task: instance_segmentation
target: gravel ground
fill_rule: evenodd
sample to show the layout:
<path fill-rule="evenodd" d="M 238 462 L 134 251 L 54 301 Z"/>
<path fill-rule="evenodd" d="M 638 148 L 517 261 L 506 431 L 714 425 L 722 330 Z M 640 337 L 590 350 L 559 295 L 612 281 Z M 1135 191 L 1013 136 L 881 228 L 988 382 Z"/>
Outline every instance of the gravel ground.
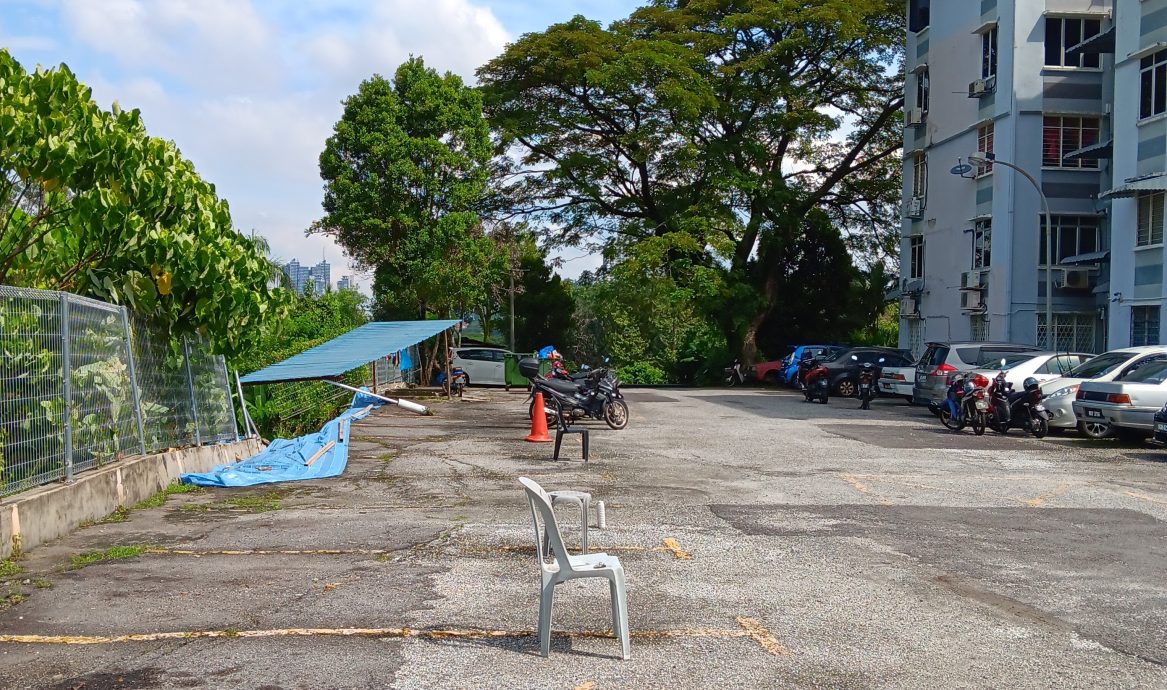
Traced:
<path fill-rule="evenodd" d="M 565 460 L 553 464 L 549 444 L 526 444 L 525 396 L 473 388 L 462 402 L 440 403 L 429 419 L 382 409 L 356 427 L 350 467 L 340 479 L 173 496 L 162 508 L 133 511 L 125 522 L 95 525 L 28 554 L 21 602 L 0 611 L 0 637 L 0 654 L 0 687 L 88 690 L 107 688 L 623 688 L 734 687 L 859 688 L 1108 688 L 1167 687 L 1167 480 L 1167 452 L 1135 445 L 948 432 L 924 410 L 881 399 L 869 413 L 842 399 L 823 407 L 775 390 L 630 390 L 631 424 L 619 433 L 591 423 L 592 462 L 580 462 L 578 438 L 565 441 Z M 572 581 L 557 589 L 551 658 L 541 659 L 533 636 L 539 591 L 529 510 L 516 478 L 525 475 L 552 489 L 581 489 L 606 502 L 607 528 L 589 531 L 590 546 L 619 556 L 627 573 L 632 659 L 620 661 L 604 580 Z M 148 546 L 141 555 L 68 570 L 70 557 L 115 546 Z M 569 546 L 578 544 L 578 513 L 566 507 L 558 515 Z"/>

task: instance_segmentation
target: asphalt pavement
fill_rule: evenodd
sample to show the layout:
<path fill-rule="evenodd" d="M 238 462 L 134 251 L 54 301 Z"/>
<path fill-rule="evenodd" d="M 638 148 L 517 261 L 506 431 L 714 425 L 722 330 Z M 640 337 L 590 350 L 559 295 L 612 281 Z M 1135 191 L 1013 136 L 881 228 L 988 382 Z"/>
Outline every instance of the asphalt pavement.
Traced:
<path fill-rule="evenodd" d="M 173 496 L 161 507 L 132 510 L 126 520 L 90 526 L 27 555 L 0 611 L 0 688 L 95 690 L 106 688 L 581 688 L 791 687 L 796 688 L 1167 688 L 1167 453 L 1145 445 L 1089 442 L 1070 435 L 1045 439 L 948 432 L 926 410 L 883 398 L 863 412 L 852 399 L 810 405 L 789 391 L 767 389 L 629 390 L 631 423 L 619 433 L 591 421 L 591 462 L 582 463 L 578 438 L 565 439 L 564 460 L 552 462 L 550 444 L 529 444 L 524 395 L 473 388 L 462 401 L 438 403 L 436 416 L 423 418 L 384 408 L 353 428 L 353 456 L 341 478 L 247 489 L 223 489 Z M 586 489 L 607 508 L 604 530 L 591 517 L 590 546 L 617 556 L 627 571 L 632 659 L 622 661 L 611 628 L 607 586 L 602 580 L 571 581 L 557 589 L 551 657 L 542 659 L 533 636 L 539 596 L 532 522 L 518 476 L 532 477 L 547 489 Z M 578 545 L 579 512 L 565 506 L 557 515 L 569 547 Z"/>

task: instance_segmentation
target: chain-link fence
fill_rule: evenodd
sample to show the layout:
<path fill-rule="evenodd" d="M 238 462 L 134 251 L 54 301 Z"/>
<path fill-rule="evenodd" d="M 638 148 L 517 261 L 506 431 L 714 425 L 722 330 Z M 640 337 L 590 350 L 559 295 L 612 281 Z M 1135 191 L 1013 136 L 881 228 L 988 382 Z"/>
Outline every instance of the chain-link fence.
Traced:
<path fill-rule="evenodd" d="M 236 424 L 224 358 L 208 354 L 198 341 L 175 340 L 137 320 L 130 320 L 125 308 L 70 294 L 0 286 L 0 497 L 71 476 L 76 472 L 100 466 L 124 457 L 168 448 L 238 440 Z"/>

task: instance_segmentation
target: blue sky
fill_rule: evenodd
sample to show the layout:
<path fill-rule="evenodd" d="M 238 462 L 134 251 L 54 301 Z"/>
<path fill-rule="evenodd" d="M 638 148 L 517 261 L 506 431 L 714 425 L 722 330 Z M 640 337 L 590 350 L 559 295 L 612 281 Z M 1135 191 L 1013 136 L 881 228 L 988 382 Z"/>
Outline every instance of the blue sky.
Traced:
<path fill-rule="evenodd" d="M 150 133 L 173 140 L 230 204 L 236 227 L 268 236 L 278 257 L 314 263 L 323 255 L 333 264 L 333 281 L 350 270 L 341 250 L 325 237 L 304 237 L 304 228 L 321 215 L 317 157 L 341 112 L 341 101 L 372 73 L 390 74 L 410 54 L 423 56 L 429 65 L 473 79 L 473 69 L 500 52 L 509 40 L 578 14 L 606 22 L 625 16 L 641 3 L 630 0 L 145 0 L 0 0 L 0 43 L 28 68 L 66 63 L 94 92 L 95 99 L 106 108 L 115 100 L 124 108 L 140 108 Z M 570 250 L 562 272 L 570 277 L 596 265 L 595 259 Z M 358 282 L 367 287 L 369 279 L 358 276 Z"/>

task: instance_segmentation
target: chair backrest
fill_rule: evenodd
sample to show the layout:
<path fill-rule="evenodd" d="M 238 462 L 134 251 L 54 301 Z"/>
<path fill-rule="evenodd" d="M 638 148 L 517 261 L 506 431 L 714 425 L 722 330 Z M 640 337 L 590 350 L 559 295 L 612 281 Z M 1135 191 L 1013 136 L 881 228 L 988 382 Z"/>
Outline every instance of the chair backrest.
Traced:
<path fill-rule="evenodd" d="M 519 482 L 524 486 L 532 513 L 535 529 L 537 555 L 540 567 L 544 567 L 547 555 L 543 551 L 543 533 L 546 533 L 555 559 L 561 570 L 571 569 L 567 557 L 561 559 L 557 556 L 567 554 L 555 517 L 550 498 L 538 483 L 526 477 L 520 477 Z"/>

